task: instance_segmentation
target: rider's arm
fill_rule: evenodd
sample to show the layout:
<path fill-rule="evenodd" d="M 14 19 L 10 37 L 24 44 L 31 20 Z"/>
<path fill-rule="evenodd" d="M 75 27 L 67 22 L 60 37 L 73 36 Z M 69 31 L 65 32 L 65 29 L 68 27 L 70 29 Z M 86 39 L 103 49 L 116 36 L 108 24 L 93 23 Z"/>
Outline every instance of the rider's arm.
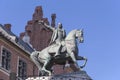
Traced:
<path fill-rule="evenodd" d="M 48 25 L 44 22 L 43 21 L 39 21 L 39 24 L 41 24 L 45 26 L 53 31 L 55 29 L 53 27 Z"/>
<path fill-rule="evenodd" d="M 64 29 L 63 31 L 63 36 L 64 40 L 66 36 L 66 31 Z"/>
<path fill-rule="evenodd" d="M 45 26 L 53 31 L 55 29 L 53 27 L 48 25 L 45 23 L 44 22 L 44 26 Z"/>

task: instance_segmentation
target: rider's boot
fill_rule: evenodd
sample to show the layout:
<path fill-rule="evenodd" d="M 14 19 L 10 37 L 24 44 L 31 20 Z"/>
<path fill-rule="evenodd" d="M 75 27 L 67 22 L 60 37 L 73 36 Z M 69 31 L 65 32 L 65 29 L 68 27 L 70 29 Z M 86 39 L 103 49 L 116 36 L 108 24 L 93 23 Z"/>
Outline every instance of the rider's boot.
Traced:
<path fill-rule="evenodd" d="M 56 54 L 53 56 L 57 57 L 56 56 L 60 55 L 60 51 L 61 45 L 59 44 Z"/>

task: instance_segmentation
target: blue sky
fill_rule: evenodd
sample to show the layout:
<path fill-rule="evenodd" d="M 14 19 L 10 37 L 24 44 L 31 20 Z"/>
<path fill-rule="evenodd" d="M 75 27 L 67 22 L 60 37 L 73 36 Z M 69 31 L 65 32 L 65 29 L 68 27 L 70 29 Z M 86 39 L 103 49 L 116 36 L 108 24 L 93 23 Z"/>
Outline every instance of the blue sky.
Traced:
<path fill-rule="evenodd" d="M 0 5 L 0 24 L 11 23 L 12 25 L 12 30 L 15 34 L 19 36 L 19 33 L 24 31 L 24 28 L 27 23 L 27 21 L 32 19 L 32 15 L 36 6 L 42 6 L 43 8 L 44 17 L 46 17 L 50 20 L 52 12 L 57 14 L 57 22 L 61 22 L 67 32 L 71 31 L 72 29 L 76 29 L 83 28 L 84 30 L 84 43 L 80 44 L 79 47 L 79 55 L 84 56 L 88 58 L 88 62 L 85 68 L 83 69 L 95 80 L 120 80 L 120 35 L 119 37 L 120 31 L 120 1 L 118 0 L 50 0 L 1 0 Z"/>

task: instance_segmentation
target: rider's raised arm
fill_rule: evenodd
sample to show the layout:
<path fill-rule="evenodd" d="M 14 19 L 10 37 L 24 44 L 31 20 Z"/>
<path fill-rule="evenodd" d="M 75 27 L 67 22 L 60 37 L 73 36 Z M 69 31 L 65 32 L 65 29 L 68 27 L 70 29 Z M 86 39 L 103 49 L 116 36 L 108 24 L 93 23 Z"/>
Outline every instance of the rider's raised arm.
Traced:
<path fill-rule="evenodd" d="M 45 26 L 53 31 L 55 28 L 52 28 L 54 27 L 47 25 L 45 22 L 44 25 Z"/>
<path fill-rule="evenodd" d="M 43 21 L 39 21 L 38 25 L 39 24 L 41 24 L 45 26 L 53 31 L 55 29 L 53 27 L 48 25 Z"/>

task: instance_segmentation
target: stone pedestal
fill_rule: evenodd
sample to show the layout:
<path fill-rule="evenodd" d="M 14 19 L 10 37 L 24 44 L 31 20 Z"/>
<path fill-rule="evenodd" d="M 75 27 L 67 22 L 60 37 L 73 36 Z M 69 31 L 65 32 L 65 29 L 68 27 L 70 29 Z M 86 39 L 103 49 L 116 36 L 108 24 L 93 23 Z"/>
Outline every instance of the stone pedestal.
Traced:
<path fill-rule="evenodd" d="M 57 75 L 49 76 L 35 77 L 30 77 L 25 80 L 92 80 L 85 71 L 78 71 L 80 72 L 75 72 L 64 74 Z"/>

